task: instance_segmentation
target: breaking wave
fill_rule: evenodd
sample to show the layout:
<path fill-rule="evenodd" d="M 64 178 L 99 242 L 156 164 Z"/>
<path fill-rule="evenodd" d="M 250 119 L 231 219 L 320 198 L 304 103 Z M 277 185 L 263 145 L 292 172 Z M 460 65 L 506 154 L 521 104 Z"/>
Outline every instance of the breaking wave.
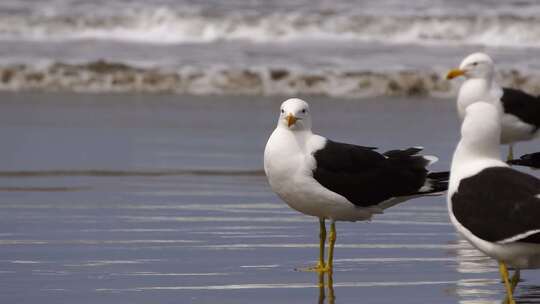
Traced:
<path fill-rule="evenodd" d="M 223 13 L 174 9 L 166 7 L 159 8 L 131 9 L 113 14 L 100 12 L 56 13 L 23 15 L 7 14 L 0 17 L 0 39 L 58 40 L 89 39 L 121 40 L 148 43 L 204 43 L 217 41 L 244 40 L 255 42 L 275 42 L 297 40 L 346 40 L 373 41 L 389 43 L 435 43 L 522 47 L 540 47 L 540 17 L 533 15 L 522 15 L 509 12 L 494 12 L 477 15 L 461 15 L 429 14 L 417 15 L 405 14 L 371 15 L 356 13 L 344 14 L 343 12 L 321 11 L 300 12 L 300 11 L 262 13 L 254 11 L 244 11 Z"/>
<path fill-rule="evenodd" d="M 287 68 L 257 67 L 248 69 L 223 67 L 207 68 L 184 67 L 176 70 L 167 70 L 156 68 L 145 68 L 103 61 L 81 64 L 53 63 L 45 66 L 17 65 L 0 66 L 0 90 L 15 91 L 27 90 L 89 92 L 113 92 L 168 93 L 202 95 L 321 95 L 341 97 L 390 96 L 449 96 L 455 93 L 458 82 L 445 80 L 443 71 L 397 70 L 393 71 L 337 70 L 302 70 Z M 523 89 L 540 95 L 540 73 L 523 74 L 515 70 L 504 70 L 499 72 L 498 77 L 504 85 Z"/>

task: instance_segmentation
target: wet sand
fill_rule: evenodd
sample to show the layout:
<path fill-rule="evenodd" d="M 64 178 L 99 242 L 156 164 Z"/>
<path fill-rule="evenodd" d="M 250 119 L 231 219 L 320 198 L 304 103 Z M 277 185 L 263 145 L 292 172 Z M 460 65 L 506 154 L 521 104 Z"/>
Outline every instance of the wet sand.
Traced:
<path fill-rule="evenodd" d="M 339 223 L 332 290 L 318 288 L 319 276 L 294 270 L 316 263 L 318 227 L 316 220 L 291 210 L 271 192 L 261 171 L 264 144 L 274 125 L 280 98 L 171 96 L 167 95 L 4 94 L 0 95 L 0 138 L 2 143 L 0 169 L 0 303 L 331 303 L 333 297 L 337 303 L 500 303 L 505 293 L 499 281 L 496 264 L 459 239 L 448 220 L 444 197 L 423 198 L 394 207 L 368 223 Z M 441 159 L 433 169 L 446 171 L 458 136 L 453 101 L 444 99 L 412 99 L 382 98 L 370 100 L 339 100 L 327 98 L 310 98 L 315 130 L 334 139 L 387 149 L 420 144 Z M 540 271 L 524 271 L 516 293 L 519 303 L 540 303 Z M 516 154 L 540 150 L 537 143 L 518 144 Z"/>

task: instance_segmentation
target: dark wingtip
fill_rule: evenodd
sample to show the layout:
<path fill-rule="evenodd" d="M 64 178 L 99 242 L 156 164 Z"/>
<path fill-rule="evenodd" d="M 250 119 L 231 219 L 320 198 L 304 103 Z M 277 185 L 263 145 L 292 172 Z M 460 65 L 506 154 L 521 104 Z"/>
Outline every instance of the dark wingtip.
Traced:
<path fill-rule="evenodd" d="M 427 177 L 433 180 L 441 181 L 446 180 L 446 181 L 449 179 L 450 173 L 449 171 L 442 171 L 440 172 L 432 172 L 428 173 Z"/>
<path fill-rule="evenodd" d="M 409 157 L 415 155 L 424 149 L 420 147 L 412 147 L 407 149 L 399 150 L 390 150 L 383 153 L 383 155 L 384 155 L 390 158 L 400 158 Z"/>
<path fill-rule="evenodd" d="M 442 192 L 447 190 L 448 188 L 448 182 L 450 174 L 450 172 L 448 171 L 442 171 L 440 172 L 432 172 L 428 173 L 427 177 L 429 180 L 432 187 L 432 190 L 429 192 Z"/>
<path fill-rule="evenodd" d="M 438 192 L 447 191 L 448 189 L 448 185 L 449 185 L 448 181 L 439 181 L 432 184 L 433 188 L 432 192 Z"/>
<path fill-rule="evenodd" d="M 534 153 L 526 154 L 521 156 L 519 159 L 515 159 L 507 161 L 508 164 L 514 165 L 525 166 L 536 169 L 540 169 L 540 152 L 536 152 Z"/>

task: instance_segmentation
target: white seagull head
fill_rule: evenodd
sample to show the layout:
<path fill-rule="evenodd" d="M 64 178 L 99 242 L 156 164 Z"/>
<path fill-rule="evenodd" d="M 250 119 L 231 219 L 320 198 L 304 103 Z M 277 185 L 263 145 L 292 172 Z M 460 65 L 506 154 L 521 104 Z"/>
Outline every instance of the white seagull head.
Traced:
<path fill-rule="evenodd" d="M 501 129 L 500 114 L 495 106 L 486 102 L 480 101 L 469 105 L 466 109 L 465 118 L 462 124 L 461 131 L 461 143 L 468 147 L 469 151 L 485 155 L 498 155 L 499 151 Z"/>
<path fill-rule="evenodd" d="M 460 64 L 459 68 L 450 70 L 447 75 L 447 79 L 452 79 L 459 76 L 463 76 L 468 79 L 479 78 L 490 80 L 493 78 L 494 72 L 494 63 L 490 56 L 484 53 L 478 52 L 479 53 L 474 53 L 466 57 Z"/>
<path fill-rule="evenodd" d="M 297 98 L 293 98 L 287 100 L 283 102 L 280 108 L 280 114 L 278 122 L 278 127 L 286 128 L 292 131 L 300 131 L 311 130 L 311 118 L 310 111 L 308 103 L 303 100 Z"/>

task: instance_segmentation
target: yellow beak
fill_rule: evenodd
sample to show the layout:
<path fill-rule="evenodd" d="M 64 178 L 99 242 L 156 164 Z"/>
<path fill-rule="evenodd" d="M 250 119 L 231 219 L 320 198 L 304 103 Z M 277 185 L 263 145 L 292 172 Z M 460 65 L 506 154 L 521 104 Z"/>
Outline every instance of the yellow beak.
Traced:
<path fill-rule="evenodd" d="M 449 71 L 446 77 L 448 79 L 452 79 L 457 77 L 460 76 L 464 75 L 466 72 L 465 70 L 459 69 L 453 69 Z"/>
<path fill-rule="evenodd" d="M 288 121 L 287 122 L 288 127 L 290 127 L 295 124 L 298 119 L 292 114 L 290 113 L 284 118 Z"/>

